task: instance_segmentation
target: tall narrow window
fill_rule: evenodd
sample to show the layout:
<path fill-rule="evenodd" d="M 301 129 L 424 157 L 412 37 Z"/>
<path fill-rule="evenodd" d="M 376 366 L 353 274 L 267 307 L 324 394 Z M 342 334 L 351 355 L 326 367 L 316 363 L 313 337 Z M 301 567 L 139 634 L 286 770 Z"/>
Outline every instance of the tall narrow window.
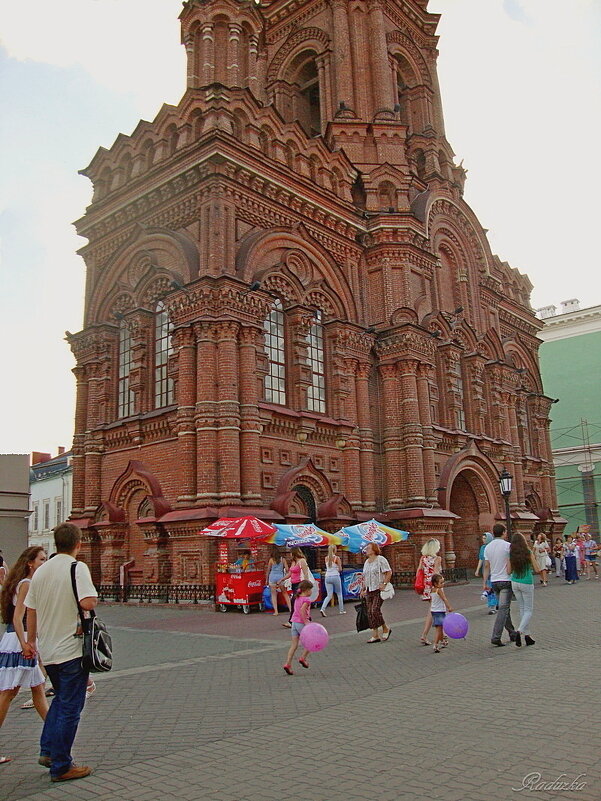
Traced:
<path fill-rule="evenodd" d="M 159 300 L 155 309 L 155 408 L 161 408 L 173 404 L 173 380 L 168 377 L 168 359 L 172 352 L 171 338 L 172 328 L 168 313 L 163 302 Z"/>
<path fill-rule="evenodd" d="M 63 522 L 62 499 L 55 499 L 55 525 L 59 525 Z"/>
<path fill-rule="evenodd" d="M 264 322 L 265 340 L 265 349 L 268 359 L 268 372 L 264 379 L 264 392 L 266 401 L 282 405 L 286 405 L 286 386 L 284 316 L 282 303 L 278 298 L 274 303 L 271 311 Z"/>
<path fill-rule="evenodd" d="M 321 413 L 325 413 L 326 409 L 325 392 L 325 378 L 322 316 L 321 311 L 315 311 L 315 319 L 307 336 L 309 365 L 311 370 L 311 384 L 307 390 L 307 406 L 309 410 Z"/>
<path fill-rule="evenodd" d="M 464 387 L 460 361 L 452 360 L 450 367 L 450 380 L 455 400 L 454 421 L 455 427 L 460 430 L 466 431 L 466 420 L 464 406 Z"/>
<path fill-rule="evenodd" d="M 121 321 L 119 333 L 119 366 L 118 389 L 118 417 L 123 418 L 134 414 L 135 397 L 133 392 L 129 388 L 129 379 L 132 362 L 130 332 L 125 321 Z"/>
<path fill-rule="evenodd" d="M 50 528 L 50 500 L 44 500 L 43 505 L 43 528 L 46 530 Z"/>

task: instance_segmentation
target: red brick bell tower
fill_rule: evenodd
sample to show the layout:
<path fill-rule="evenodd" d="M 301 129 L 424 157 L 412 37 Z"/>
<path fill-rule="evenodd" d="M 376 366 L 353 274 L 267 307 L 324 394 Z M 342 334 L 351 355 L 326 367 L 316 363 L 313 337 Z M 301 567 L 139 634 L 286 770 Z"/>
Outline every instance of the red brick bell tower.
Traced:
<path fill-rule="evenodd" d="M 131 136 L 120 135 L 109 150 L 100 149 L 84 172 L 94 183 L 94 200 L 76 228 L 89 242 L 81 251 L 87 268 L 84 330 L 70 338 L 78 386 L 74 456 L 73 518 L 81 523 L 97 580 L 112 583 L 125 563 L 138 583 L 207 583 L 211 578 L 211 548 L 196 533 L 218 516 L 252 513 L 271 520 L 312 520 L 329 529 L 374 516 L 413 533 L 410 544 L 393 550 L 397 568 L 410 565 L 424 537 L 440 538 L 448 566 L 474 564 L 479 533 L 489 527 L 502 508 L 496 477 L 503 464 L 514 474 L 513 519 L 523 531 L 554 529 L 556 504 L 548 434 L 549 399 L 543 394 L 537 356 L 539 324 L 529 306 L 530 281 L 491 253 L 484 229 L 463 199 L 464 173 L 446 139 L 436 69 L 438 16 L 428 12 L 425 0 L 187 0 L 181 14 L 182 40 L 187 52 L 187 89 L 178 106 L 164 106 L 152 122 L 141 121 Z"/>

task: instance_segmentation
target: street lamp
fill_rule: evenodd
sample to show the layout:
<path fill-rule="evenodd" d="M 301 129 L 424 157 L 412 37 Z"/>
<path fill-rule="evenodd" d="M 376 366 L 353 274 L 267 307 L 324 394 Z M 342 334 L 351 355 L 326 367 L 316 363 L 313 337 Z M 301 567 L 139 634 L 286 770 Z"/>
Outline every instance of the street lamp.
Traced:
<path fill-rule="evenodd" d="M 499 487 L 505 503 L 505 515 L 508 539 L 510 539 L 512 526 L 510 513 L 509 500 L 512 490 L 512 477 L 505 467 L 499 477 Z"/>

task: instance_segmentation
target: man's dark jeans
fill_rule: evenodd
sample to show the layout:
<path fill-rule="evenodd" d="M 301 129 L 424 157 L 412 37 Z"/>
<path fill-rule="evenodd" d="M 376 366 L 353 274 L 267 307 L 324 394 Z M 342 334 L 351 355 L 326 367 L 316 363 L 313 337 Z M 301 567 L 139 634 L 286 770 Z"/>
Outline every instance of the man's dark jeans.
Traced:
<path fill-rule="evenodd" d="M 513 596 L 511 584 L 511 581 L 497 581 L 492 583 L 492 588 L 497 596 L 498 600 L 498 611 L 495 620 L 491 639 L 493 642 L 500 641 L 504 628 L 508 631 L 510 635 L 514 635 L 514 627 L 511 619 L 510 608 L 510 604 Z"/>
<path fill-rule="evenodd" d="M 77 730 L 81 712 L 85 704 L 86 688 L 89 673 L 81 667 L 81 657 L 63 663 L 46 665 L 46 670 L 55 693 L 42 730 L 40 753 L 44 756 L 50 756 L 52 761 L 50 772 L 52 777 L 61 776 L 69 770 L 72 764 L 71 749 Z"/>

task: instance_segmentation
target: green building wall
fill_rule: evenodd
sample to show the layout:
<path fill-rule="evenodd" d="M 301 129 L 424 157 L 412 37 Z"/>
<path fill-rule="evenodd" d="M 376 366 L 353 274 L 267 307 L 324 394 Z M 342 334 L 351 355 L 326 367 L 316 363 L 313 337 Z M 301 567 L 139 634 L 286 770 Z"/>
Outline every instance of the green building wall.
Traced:
<path fill-rule="evenodd" d="M 579 524 L 590 523 L 592 527 L 591 533 L 599 535 L 599 513 L 597 504 L 601 501 L 601 462 L 594 463 L 593 472 L 583 472 L 577 468 L 581 465 L 590 464 L 594 450 L 588 450 L 586 444 L 600 447 L 601 439 L 601 331 L 542 343 L 540 350 L 540 365 L 545 394 L 560 399 L 551 409 L 551 445 L 554 453 L 559 511 L 568 521 L 566 533 L 574 532 Z M 582 449 L 571 456 L 556 451 L 567 448 Z M 600 450 L 595 458 L 601 458 Z"/>

